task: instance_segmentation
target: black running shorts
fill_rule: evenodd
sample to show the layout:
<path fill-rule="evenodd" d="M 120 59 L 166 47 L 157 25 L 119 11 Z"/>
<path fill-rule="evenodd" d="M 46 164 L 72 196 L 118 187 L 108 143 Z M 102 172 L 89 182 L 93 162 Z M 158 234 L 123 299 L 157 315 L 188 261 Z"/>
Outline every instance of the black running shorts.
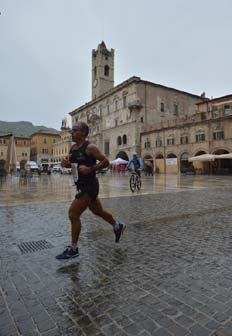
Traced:
<path fill-rule="evenodd" d="M 97 178 L 95 178 L 95 179 L 90 182 L 92 183 L 83 184 L 83 185 L 80 183 L 77 184 L 77 188 L 78 192 L 75 197 L 77 199 L 81 198 L 83 195 L 87 193 L 90 197 L 93 202 L 97 199 L 99 191 L 99 183 Z"/>

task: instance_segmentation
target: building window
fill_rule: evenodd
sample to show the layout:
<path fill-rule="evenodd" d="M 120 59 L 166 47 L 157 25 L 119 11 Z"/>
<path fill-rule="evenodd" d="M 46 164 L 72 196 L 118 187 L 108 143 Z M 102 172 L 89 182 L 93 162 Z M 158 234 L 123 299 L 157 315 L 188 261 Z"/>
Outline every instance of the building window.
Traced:
<path fill-rule="evenodd" d="M 109 66 L 107 65 L 105 65 L 104 70 L 104 75 L 108 77 L 109 75 Z"/>
<path fill-rule="evenodd" d="M 118 119 L 115 119 L 115 127 L 119 126 L 118 125 Z"/>
<path fill-rule="evenodd" d="M 125 94 L 123 97 L 123 108 L 126 108 L 127 106 L 127 97 Z"/>
<path fill-rule="evenodd" d="M 76 124 L 78 121 L 78 115 L 75 119 Z"/>
<path fill-rule="evenodd" d="M 183 144 L 188 144 L 188 136 L 181 136 L 180 139 L 180 143 Z"/>
<path fill-rule="evenodd" d="M 212 118 L 218 118 L 219 116 L 219 114 L 217 106 L 212 106 Z"/>
<path fill-rule="evenodd" d="M 173 106 L 173 115 L 177 116 L 178 114 L 178 106 L 179 105 L 175 104 Z"/>
<path fill-rule="evenodd" d="M 17 144 L 17 140 L 15 138 L 15 144 Z"/>
<path fill-rule="evenodd" d="M 230 109 L 230 105 L 224 105 L 224 116 L 228 116 L 230 114 L 231 110 Z"/>
<path fill-rule="evenodd" d="M 160 111 L 163 112 L 164 112 L 164 104 L 165 103 L 161 102 L 160 107 Z"/>
<path fill-rule="evenodd" d="M 48 149 L 44 148 L 46 149 L 42 149 L 42 153 L 44 154 L 48 154 Z"/>
<path fill-rule="evenodd" d="M 110 112 L 110 104 L 108 103 L 106 107 L 107 111 L 107 114 L 111 113 Z"/>
<path fill-rule="evenodd" d="M 143 123 L 143 117 L 141 117 L 140 120 L 141 123 Z"/>
<path fill-rule="evenodd" d="M 121 136 L 118 136 L 117 139 L 117 144 L 119 147 L 122 143 L 122 141 Z"/>
<path fill-rule="evenodd" d="M 44 144 L 47 144 L 47 140 L 48 139 L 44 138 Z"/>
<path fill-rule="evenodd" d="M 150 142 L 148 139 L 144 144 L 144 148 L 150 148 L 151 146 Z"/>
<path fill-rule="evenodd" d="M 205 112 L 201 112 L 200 116 L 201 114 L 201 120 L 206 120 L 206 113 Z"/>
<path fill-rule="evenodd" d="M 118 101 L 117 98 L 114 102 L 114 111 L 118 111 Z"/>
<path fill-rule="evenodd" d="M 105 142 L 104 147 L 104 149 L 105 155 L 109 155 L 110 151 L 110 143 L 109 142 Z"/>
<path fill-rule="evenodd" d="M 175 142 L 174 138 L 168 138 L 167 141 L 167 145 L 171 145 L 170 146 L 175 144 Z"/>
<path fill-rule="evenodd" d="M 123 144 L 127 144 L 127 135 L 124 134 L 123 137 Z"/>
<path fill-rule="evenodd" d="M 161 147 L 162 145 L 162 140 L 159 136 L 156 140 L 156 147 Z"/>
<path fill-rule="evenodd" d="M 26 141 L 24 141 L 24 147 L 26 145 Z"/>
<path fill-rule="evenodd" d="M 205 134 L 203 133 L 201 134 L 197 134 L 196 137 L 196 142 L 206 141 L 205 140 Z"/>
<path fill-rule="evenodd" d="M 216 131 L 218 132 L 213 132 L 213 140 L 223 140 L 224 138 L 224 131 Z"/>
<path fill-rule="evenodd" d="M 5 153 L 1 152 L 1 156 L 5 155 L 3 154 Z"/>

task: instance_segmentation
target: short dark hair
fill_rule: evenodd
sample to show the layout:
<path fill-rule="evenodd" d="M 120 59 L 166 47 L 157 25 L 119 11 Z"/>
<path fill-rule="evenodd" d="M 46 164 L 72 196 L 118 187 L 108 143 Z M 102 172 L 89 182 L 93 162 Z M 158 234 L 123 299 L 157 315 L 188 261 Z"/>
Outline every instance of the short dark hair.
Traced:
<path fill-rule="evenodd" d="M 81 125 L 81 130 L 86 137 L 88 136 L 89 132 L 89 128 L 87 124 L 83 122 L 79 122 L 80 127 Z"/>

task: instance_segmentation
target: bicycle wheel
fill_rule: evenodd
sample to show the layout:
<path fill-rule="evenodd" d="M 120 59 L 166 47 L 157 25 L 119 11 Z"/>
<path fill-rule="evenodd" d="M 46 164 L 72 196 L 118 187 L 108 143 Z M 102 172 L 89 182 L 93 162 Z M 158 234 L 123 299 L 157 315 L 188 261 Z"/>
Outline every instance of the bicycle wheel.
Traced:
<path fill-rule="evenodd" d="M 140 190 L 141 188 L 141 184 L 142 182 L 140 177 L 138 176 L 136 176 L 136 182 L 137 190 Z"/>
<path fill-rule="evenodd" d="M 132 192 L 134 192 L 136 188 L 136 178 L 134 174 L 132 174 L 130 178 L 130 188 Z"/>

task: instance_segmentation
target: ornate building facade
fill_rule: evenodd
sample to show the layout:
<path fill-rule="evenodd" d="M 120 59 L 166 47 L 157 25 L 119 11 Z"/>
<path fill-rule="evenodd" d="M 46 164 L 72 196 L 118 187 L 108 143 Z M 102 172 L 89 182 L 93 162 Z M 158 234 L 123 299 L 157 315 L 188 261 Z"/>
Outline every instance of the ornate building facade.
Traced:
<path fill-rule="evenodd" d="M 36 132 L 31 135 L 31 161 L 36 161 L 39 165 L 43 162 L 49 162 L 53 161 L 53 147 L 56 142 L 60 141 L 60 136 L 59 132 L 54 132 L 42 130 L 37 132 Z"/>
<path fill-rule="evenodd" d="M 177 115 L 175 119 L 171 120 L 166 118 L 161 122 L 145 127 L 141 134 L 141 141 L 142 157 L 154 159 L 156 172 L 173 173 L 181 172 L 189 166 L 188 158 L 204 154 L 216 154 L 216 155 L 232 153 L 232 95 L 225 96 L 197 103 L 195 107 L 195 113 L 192 115 Z M 213 163 L 197 161 L 193 163 L 195 171 L 201 173 L 232 173 L 232 159 L 216 159 Z M 163 112 L 168 114 L 168 110 Z"/>
<path fill-rule="evenodd" d="M 114 49 L 108 50 L 104 42 L 102 42 L 97 49 L 92 51 L 92 100 L 70 112 L 73 124 L 79 121 L 84 121 L 90 126 L 90 141 L 94 142 L 110 160 L 120 157 L 127 160 L 132 156 L 133 152 L 138 152 L 139 155 L 143 155 L 141 144 L 141 136 L 157 124 L 171 122 L 175 123 L 178 118 L 191 118 L 195 114 L 196 104 L 205 100 L 203 97 L 150 82 L 142 80 L 138 77 L 134 76 L 114 87 Z"/>

